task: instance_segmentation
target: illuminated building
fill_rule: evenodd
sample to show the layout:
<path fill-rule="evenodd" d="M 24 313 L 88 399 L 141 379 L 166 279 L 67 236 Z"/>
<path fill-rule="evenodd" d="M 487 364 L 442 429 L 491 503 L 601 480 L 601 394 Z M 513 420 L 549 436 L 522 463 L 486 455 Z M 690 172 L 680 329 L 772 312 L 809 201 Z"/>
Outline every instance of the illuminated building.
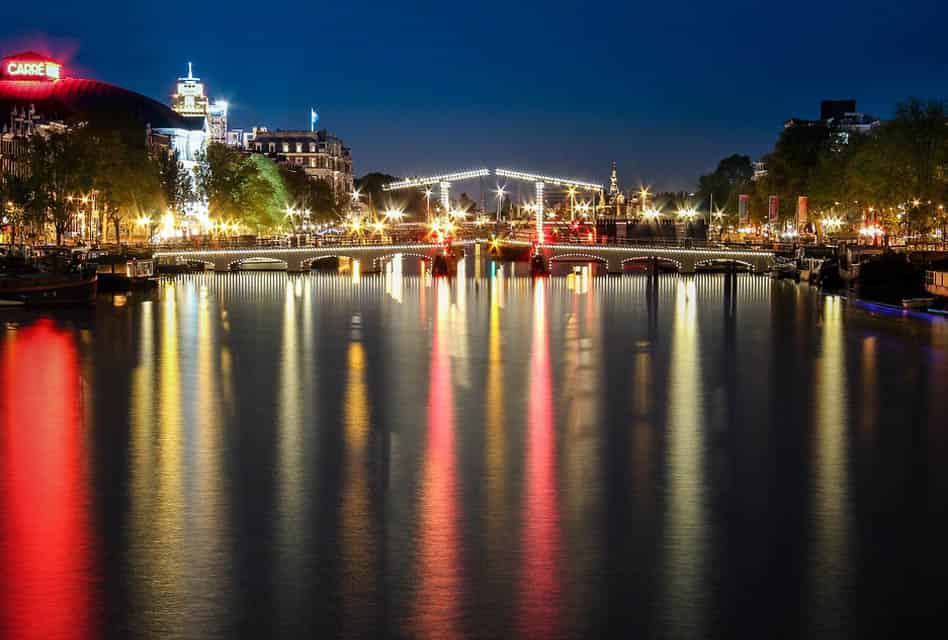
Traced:
<path fill-rule="evenodd" d="M 193 77 L 192 64 L 188 62 L 188 76 L 178 78 L 176 89 L 176 93 L 172 95 L 172 109 L 183 116 L 188 117 L 202 118 L 207 116 L 209 100 L 205 93 L 204 83 L 198 78 Z"/>
<path fill-rule="evenodd" d="M 2 163 L 3 172 L 13 172 L 19 150 L 25 150 L 23 142 L 35 133 L 43 133 L 53 127 L 66 127 L 81 123 L 97 124 L 102 127 L 113 127 L 115 122 L 132 123 L 141 126 L 151 146 L 164 147 L 175 152 L 183 163 L 193 166 L 198 154 L 206 145 L 206 121 L 182 117 L 159 102 L 140 94 L 101 81 L 69 77 L 61 63 L 33 51 L 4 57 L 0 63 L 0 124 L 3 128 Z"/>
<path fill-rule="evenodd" d="M 317 131 L 268 131 L 264 129 L 255 129 L 251 151 L 263 154 L 279 162 L 302 168 L 308 177 L 326 182 L 330 185 L 337 196 L 349 194 L 353 191 L 353 181 L 351 151 L 340 138 L 331 135 L 324 129 Z"/>
<path fill-rule="evenodd" d="M 186 118 L 198 120 L 207 119 L 208 139 L 212 142 L 227 143 L 228 119 L 228 102 L 220 100 L 211 101 L 207 95 L 205 85 L 199 78 L 193 76 L 192 64 L 188 62 L 188 76 L 177 78 L 176 91 L 172 96 L 172 109 Z"/>
<path fill-rule="evenodd" d="M 208 107 L 208 124 L 210 141 L 225 144 L 227 143 L 228 123 L 228 103 L 225 101 L 215 101 Z"/>
<path fill-rule="evenodd" d="M 810 120 L 798 118 L 791 118 L 784 123 L 784 128 L 789 129 L 797 127 L 820 127 L 828 129 L 829 133 L 834 145 L 837 149 L 841 146 L 847 144 L 853 134 L 866 134 L 881 124 L 881 119 L 857 111 L 857 104 L 855 100 L 825 100 L 821 102 L 820 120 Z"/>
<path fill-rule="evenodd" d="M 240 127 L 235 129 L 227 129 L 226 136 L 226 144 L 230 146 L 242 149 L 249 149 L 254 136 L 254 133 L 246 131 Z"/>

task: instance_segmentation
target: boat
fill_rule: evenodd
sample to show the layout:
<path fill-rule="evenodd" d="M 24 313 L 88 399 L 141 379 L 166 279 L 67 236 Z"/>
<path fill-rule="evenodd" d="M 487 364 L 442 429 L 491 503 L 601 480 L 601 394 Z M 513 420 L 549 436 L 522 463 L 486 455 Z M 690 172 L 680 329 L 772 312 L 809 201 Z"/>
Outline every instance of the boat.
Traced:
<path fill-rule="evenodd" d="M 285 261 L 274 258 L 262 257 L 251 257 L 236 263 L 231 266 L 231 271 L 288 271 L 288 265 Z"/>
<path fill-rule="evenodd" d="M 774 279 L 792 279 L 796 282 L 800 282 L 800 272 L 794 260 L 781 260 L 780 261 L 776 261 L 770 270 L 770 276 Z"/>
<path fill-rule="evenodd" d="M 940 298 L 948 298 L 948 261 L 941 261 L 932 265 L 925 273 L 925 288 L 927 293 Z"/>
<path fill-rule="evenodd" d="M 97 271 L 99 278 L 99 285 L 101 289 L 110 291 L 149 288 L 157 285 L 154 260 L 150 258 L 126 254 L 97 251 L 89 251 L 86 260 L 97 265 Z"/>
<path fill-rule="evenodd" d="M 902 307 L 908 309 L 928 309 L 935 299 L 931 297 L 922 297 L 920 298 L 907 298 L 902 300 Z"/>
<path fill-rule="evenodd" d="M 98 280 L 94 266 L 74 261 L 67 266 L 48 262 L 30 263 L 22 260 L 4 260 L 0 266 L 0 306 L 28 306 L 90 303 L 94 301 L 97 291 Z"/>
<path fill-rule="evenodd" d="M 160 274 L 173 274 L 202 272 L 207 270 L 207 263 L 199 260 L 187 260 L 183 257 L 178 255 L 165 255 L 157 258 L 155 265 L 156 272 Z"/>
<path fill-rule="evenodd" d="M 839 289 L 843 288 L 845 284 L 839 274 L 839 263 L 837 259 L 833 258 L 829 258 L 821 263 L 815 279 L 815 284 L 825 289 Z"/>
<path fill-rule="evenodd" d="M 877 247 L 864 247 L 857 245 L 847 245 L 840 254 L 839 265 L 839 274 L 842 279 L 847 285 L 852 286 L 859 279 L 863 264 L 881 256 L 885 253 L 885 250 Z"/>

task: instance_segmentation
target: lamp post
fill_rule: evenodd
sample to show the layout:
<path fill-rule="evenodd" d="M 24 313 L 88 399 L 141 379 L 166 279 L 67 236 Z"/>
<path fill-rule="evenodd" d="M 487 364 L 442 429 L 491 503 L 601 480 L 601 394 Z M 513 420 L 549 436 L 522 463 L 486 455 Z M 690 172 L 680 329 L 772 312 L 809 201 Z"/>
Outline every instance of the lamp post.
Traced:
<path fill-rule="evenodd" d="M 496 213 L 496 222 L 498 225 L 501 223 L 501 219 L 502 203 L 506 192 L 503 187 L 497 186 L 499 187 L 495 190 L 497 202 Z"/>

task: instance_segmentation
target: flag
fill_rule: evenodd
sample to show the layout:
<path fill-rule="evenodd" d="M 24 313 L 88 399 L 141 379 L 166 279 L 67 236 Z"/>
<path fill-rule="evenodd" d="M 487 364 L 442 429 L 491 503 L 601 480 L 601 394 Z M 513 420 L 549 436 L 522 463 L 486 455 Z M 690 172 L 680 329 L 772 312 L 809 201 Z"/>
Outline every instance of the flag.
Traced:
<path fill-rule="evenodd" d="M 798 196 L 797 213 L 797 225 L 798 229 L 803 229 L 808 223 L 808 196 Z"/>
<path fill-rule="evenodd" d="M 770 223 L 776 223 L 779 218 L 779 197 L 775 195 L 771 195 L 769 198 L 769 219 L 768 217 Z"/>
<path fill-rule="evenodd" d="M 744 226 L 749 222 L 749 204 L 750 196 L 746 194 L 741 194 L 739 197 L 738 209 L 739 213 L 739 225 Z"/>
<path fill-rule="evenodd" d="M 311 132 L 315 132 L 319 117 L 318 113 L 315 108 L 311 108 L 311 115 L 310 113 L 311 121 Z"/>

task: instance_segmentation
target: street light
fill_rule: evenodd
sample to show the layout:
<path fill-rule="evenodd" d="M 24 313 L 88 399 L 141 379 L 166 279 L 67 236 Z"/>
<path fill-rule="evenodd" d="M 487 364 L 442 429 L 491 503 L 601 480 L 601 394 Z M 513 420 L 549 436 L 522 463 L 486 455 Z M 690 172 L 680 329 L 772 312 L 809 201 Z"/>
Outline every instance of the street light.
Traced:
<path fill-rule="evenodd" d="M 383 214 L 386 219 L 391 222 L 398 222 L 402 220 L 404 216 L 404 210 L 393 207 L 389 207 Z"/>
<path fill-rule="evenodd" d="M 504 187 L 498 186 L 496 190 L 495 190 L 497 202 L 496 217 L 496 222 L 499 224 L 501 221 L 501 214 L 502 204 L 504 197 L 506 193 Z"/>
<path fill-rule="evenodd" d="M 432 189 L 430 187 L 426 187 L 424 191 L 426 202 L 426 219 L 430 224 L 431 219 L 430 200 L 433 193 Z"/>

